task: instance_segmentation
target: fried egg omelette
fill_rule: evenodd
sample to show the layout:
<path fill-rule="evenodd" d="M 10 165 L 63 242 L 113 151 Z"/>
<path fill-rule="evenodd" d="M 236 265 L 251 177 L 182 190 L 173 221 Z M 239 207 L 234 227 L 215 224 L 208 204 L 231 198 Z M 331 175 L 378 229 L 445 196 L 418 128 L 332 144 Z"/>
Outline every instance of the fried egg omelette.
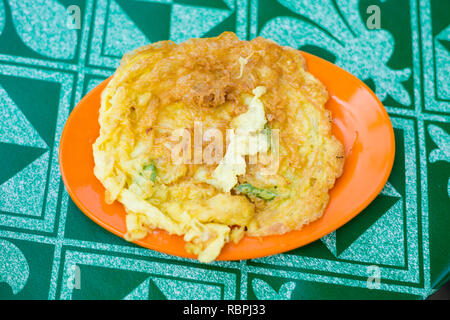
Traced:
<path fill-rule="evenodd" d="M 209 262 L 215 259 L 227 242 L 239 242 L 244 235 L 261 236 L 280 234 L 299 229 L 304 225 L 320 218 L 329 200 L 329 191 L 343 171 L 344 153 L 342 144 L 331 132 L 332 113 L 324 107 L 329 96 L 323 84 L 307 71 L 304 59 L 299 51 L 259 37 L 249 41 L 240 41 L 234 33 L 227 32 L 215 38 L 192 39 L 180 44 L 163 41 L 139 48 L 124 56 L 118 68 L 102 94 L 99 118 L 100 135 L 93 145 L 94 173 L 104 186 L 106 202 L 111 203 L 117 200 L 123 204 L 126 212 L 127 240 L 132 241 L 144 238 L 150 230 L 159 229 L 184 237 L 187 251 L 197 256 L 199 261 Z M 212 154 L 215 161 L 192 161 L 191 157 L 177 162 L 173 161 L 174 131 L 181 129 L 193 132 L 196 123 L 201 123 L 204 129 L 213 128 L 227 138 L 222 150 L 217 149 Z M 183 150 L 208 153 L 208 143 L 203 143 L 199 150 L 194 150 L 192 143 L 184 143 Z M 276 161 L 262 161 L 276 155 Z M 237 132 L 228 139 L 228 131 Z M 261 161 L 250 161 L 258 155 Z M 208 142 L 207 136 L 200 142 Z"/>

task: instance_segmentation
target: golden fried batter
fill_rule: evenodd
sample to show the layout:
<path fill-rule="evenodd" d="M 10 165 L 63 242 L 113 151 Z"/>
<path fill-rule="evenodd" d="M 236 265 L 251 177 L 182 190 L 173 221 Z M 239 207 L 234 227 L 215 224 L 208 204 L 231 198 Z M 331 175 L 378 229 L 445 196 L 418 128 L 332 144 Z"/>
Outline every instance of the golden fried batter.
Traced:
<path fill-rule="evenodd" d="M 123 203 L 127 212 L 127 239 L 133 240 L 145 237 L 149 229 L 160 228 L 177 235 L 184 235 L 187 250 L 198 255 L 199 260 L 208 262 L 216 258 L 224 244 L 229 241 L 239 241 L 244 234 L 259 236 L 284 233 L 301 227 L 321 216 L 328 202 L 328 192 L 333 186 L 336 178 L 341 175 L 344 161 L 342 144 L 331 134 L 331 114 L 324 106 L 328 98 L 327 90 L 314 76 L 307 72 L 304 59 L 298 51 L 262 38 L 242 42 L 232 33 L 227 32 L 215 38 L 190 40 L 178 45 L 167 40 L 143 47 L 125 55 L 119 67 L 103 93 L 99 120 L 101 128 L 99 137 L 93 146 L 95 163 L 95 174 L 105 187 L 107 202 L 119 201 Z M 250 137 L 263 137 L 279 131 L 279 161 L 275 171 L 267 175 L 267 162 L 252 163 L 249 159 L 253 154 L 269 157 L 274 153 L 273 138 L 253 151 L 244 151 L 236 138 L 225 144 L 217 163 L 195 163 L 189 159 L 183 163 L 174 163 L 172 156 L 174 141 L 170 138 L 176 129 L 186 129 L 193 134 L 195 122 L 201 122 L 204 128 L 216 128 L 225 136 L 227 129 L 242 130 L 246 145 L 252 145 Z M 233 157 L 241 162 L 229 166 L 227 159 Z M 185 148 L 195 152 L 192 144 L 185 144 Z M 208 145 L 204 143 L 202 151 L 207 152 Z M 237 145 L 237 151 L 229 147 Z"/>

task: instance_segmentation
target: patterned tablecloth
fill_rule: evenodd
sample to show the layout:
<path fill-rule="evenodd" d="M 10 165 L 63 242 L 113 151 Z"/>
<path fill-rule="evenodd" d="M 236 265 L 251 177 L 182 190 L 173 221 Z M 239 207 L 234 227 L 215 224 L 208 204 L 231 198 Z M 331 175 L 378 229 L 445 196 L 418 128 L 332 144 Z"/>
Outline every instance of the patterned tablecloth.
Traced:
<path fill-rule="evenodd" d="M 0 0 L 0 298 L 67 299 L 93 298 L 110 299 L 211 298 L 226 299 L 391 298 L 425 298 L 449 279 L 450 207 L 450 0 L 278 0 Z M 71 110 L 86 93 L 113 72 L 123 54 L 139 45 L 169 38 L 177 42 L 193 37 L 215 36 L 226 30 L 234 31 L 241 39 L 251 39 L 259 35 L 324 57 L 364 80 L 377 94 L 391 116 L 396 138 L 396 153 L 393 171 L 383 191 L 367 209 L 344 227 L 309 245 L 284 254 L 240 262 L 215 262 L 208 265 L 159 253 L 133 245 L 107 232 L 86 217 L 70 199 L 61 181 L 58 162 L 58 148 L 61 131 Z"/>

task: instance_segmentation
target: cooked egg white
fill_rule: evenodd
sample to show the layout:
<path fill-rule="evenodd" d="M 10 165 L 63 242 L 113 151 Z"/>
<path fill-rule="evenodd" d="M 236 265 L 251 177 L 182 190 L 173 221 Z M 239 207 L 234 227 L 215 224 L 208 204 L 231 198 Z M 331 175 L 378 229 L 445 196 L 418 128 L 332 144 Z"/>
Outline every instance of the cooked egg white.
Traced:
<path fill-rule="evenodd" d="M 263 104 L 258 98 L 266 91 L 265 87 L 259 86 L 253 90 L 254 98 L 247 98 L 248 111 L 238 116 L 231 121 L 231 126 L 235 131 L 228 146 L 227 150 L 223 159 L 213 172 L 212 179 L 205 179 L 204 181 L 211 184 L 217 188 L 224 192 L 229 192 L 238 182 L 237 176 L 245 174 L 246 164 L 245 155 L 254 155 L 260 152 L 266 152 L 268 148 L 268 143 L 265 134 L 260 133 L 266 123 L 265 113 Z"/>

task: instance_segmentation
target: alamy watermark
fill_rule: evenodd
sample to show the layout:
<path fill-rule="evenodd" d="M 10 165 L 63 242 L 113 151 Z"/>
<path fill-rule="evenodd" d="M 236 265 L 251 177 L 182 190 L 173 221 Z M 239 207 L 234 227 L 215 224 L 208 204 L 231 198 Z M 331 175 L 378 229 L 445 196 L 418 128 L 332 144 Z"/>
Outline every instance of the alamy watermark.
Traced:
<path fill-rule="evenodd" d="M 380 284 L 381 278 L 381 270 L 379 266 L 375 265 L 371 265 L 367 267 L 367 273 L 369 276 L 366 282 L 367 288 L 370 289 L 380 289 L 381 287 L 381 282 Z"/>
<path fill-rule="evenodd" d="M 79 6 L 75 5 L 70 5 L 67 9 L 68 17 L 66 23 L 66 27 L 69 29 L 74 29 L 79 30 L 81 27 L 81 10 Z"/>
<path fill-rule="evenodd" d="M 70 290 L 77 289 L 81 289 L 81 273 L 80 268 L 78 265 L 74 264 L 69 267 L 69 276 L 67 280 L 67 286 Z"/>
<path fill-rule="evenodd" d="M 202 121 L 195 121 L 193 129 L 181 128 L 174 130 L 165 146 L 171 153 L 171 161 L 175 164 L 204 164 L 208 165 L 219 164 L 225 161 L 230 165 L 238 165 L 243 162 L 243 157 L 248 157 L 248 164 L 257 164 L 261 166 L 261 175 L 273 175 L 278 171 L 279 165 L 279 129 L 270 129 L 266 128 L 255 132 L 250 132 L 240 129 L 227 129 L 225 132 L 225 138 L 223 131 L 216 128 L 204 128 Z"/>
<path fill-rule="evenodd" d="M 369 16 L 366 21 L 366 25 L 369 30 L 378 29 L 382 28 L 381 27 L 381 11 L 379 6 L 375 5 L 370 5 L 369 7 L 368 5 L 366 12 Z"/>

